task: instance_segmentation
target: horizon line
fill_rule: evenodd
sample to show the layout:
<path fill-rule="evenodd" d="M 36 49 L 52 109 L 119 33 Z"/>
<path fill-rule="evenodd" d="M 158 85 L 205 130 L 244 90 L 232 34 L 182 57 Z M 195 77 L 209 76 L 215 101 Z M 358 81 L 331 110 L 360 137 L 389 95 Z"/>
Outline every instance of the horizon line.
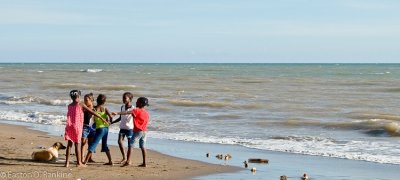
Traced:
<path fill-rule="evenodd" d="M 199 62 L 0 62 L 0 64 L 400 64 L 400 62 L 381 62 L 377 63 L 373 62 L 203 62 L 205 63 Z"/>

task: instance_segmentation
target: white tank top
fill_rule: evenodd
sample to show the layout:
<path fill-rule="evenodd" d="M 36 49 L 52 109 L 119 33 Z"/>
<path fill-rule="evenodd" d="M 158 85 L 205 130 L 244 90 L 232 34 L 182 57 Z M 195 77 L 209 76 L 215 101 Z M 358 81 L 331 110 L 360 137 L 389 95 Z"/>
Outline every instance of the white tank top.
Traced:
<path fill-rule="evenodd" d="M 133 129 L 134 127 L 133 119 L 134 121 L 132 114 L 127 114 L 129 115 L 121 115 L 120 129 Z M 125 110 L 125 105 L 124 105 L 122 106 L 121 107 L 121 111 L 131 111 L 136 107 L 132 106 L 130 108 L 126 109 Z"/>

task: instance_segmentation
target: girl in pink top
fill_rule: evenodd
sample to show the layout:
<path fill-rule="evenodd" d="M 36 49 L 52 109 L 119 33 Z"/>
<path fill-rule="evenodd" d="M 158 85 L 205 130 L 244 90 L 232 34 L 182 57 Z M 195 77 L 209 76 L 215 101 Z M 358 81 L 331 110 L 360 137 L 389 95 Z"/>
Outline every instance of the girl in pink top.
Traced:
<path fill-rule="evenodd" d="M 68 143 L 66 151 L 66 156 L 65 167 L 69 166 L 70 151 L 73 144 L 74 142 L 75 146 L 75 152 L 77 159 L 77 167 L 85 167 L 82 162 L 81 159 L 80 144 L 79 144 L 82 136 L 83 124 L 83 109 L 87 110 L 89 112 L 95 116 L 100 118 L 103 119 L 84 104 L 80 102 L 80 98 L 81 92 L 78 90 L 73 90 L 71 91 L 70 92 L 70 96 L 73 101 L 72 103 L 68 105 L 67 121 L 66 124 L 64 139 L 69 141 L 68 142 Z"/>

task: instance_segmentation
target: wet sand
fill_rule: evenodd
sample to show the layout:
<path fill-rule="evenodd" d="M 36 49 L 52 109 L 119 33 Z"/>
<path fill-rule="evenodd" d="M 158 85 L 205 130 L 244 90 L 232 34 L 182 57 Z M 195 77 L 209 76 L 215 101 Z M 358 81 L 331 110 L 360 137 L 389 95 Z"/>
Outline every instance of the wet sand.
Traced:
<path fill-rule="evenodd" d="M 66 168 L 63 162 L 53 163 L 35 162 L 31 160 L 31 156 L 32 152 L 41 150 L 41 146 L 47 148 L 56 142 L 62 142 L 65 146 L 67 143 L 62 137 L 50 136 L 43 132 L 32 130 L 22 126 L 4 124 L 0 124 L 0 178 L 5 179 L 35 179 L 39 178 L 44 179 L 64 178 L 75 179 L 165 179 L 190 179 L 194 177 L 209 175 L 217 173 L 226 173 L 239 171 L 242 168 L 232 166 L 211 164 L 193 160 L 178 158 L 162 154 L 155 151 L 148 150 L 147 168 L 138 167 L 142 160 L 140 149 L 135 148 L 132 157 L 132 165 L 127 167 L 121 167 L 118 163 L 121 159 L 121 154 L 119 148 L 115 146 L 110 146 L 113 162 L 116 163 L 112 166 L 103 165 L 107 160 L 105 153 L 100 153 L 100 146 L 97 147 L 97 153 L 93 154 L 93 158 L 97 163 L 88 163 L 88 167 L 82 168 L 75 167 L 75 163 L 71 162 L 70 167 Z M 65 149 L 59 152 L 61 160 L 65 158 Z M 76 157 L 72 154 L 71 161 L 75 161 Z M 74 153 L 74 148 L 72 148 L 72 153 Z"/>

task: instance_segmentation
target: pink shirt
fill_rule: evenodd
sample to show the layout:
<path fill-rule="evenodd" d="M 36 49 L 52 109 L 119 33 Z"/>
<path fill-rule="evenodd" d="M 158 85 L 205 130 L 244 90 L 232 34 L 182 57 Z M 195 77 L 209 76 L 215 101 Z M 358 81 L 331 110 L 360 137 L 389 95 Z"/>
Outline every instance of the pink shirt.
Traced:
<path fill-rule="evenodd" d="M 147 126 L 149 119 L 149 115 L 147 111 L 143 108 L 136 108 L 132 110 L 132 114 L 134 118 L 134 127 L 133 131 L 136 132 L 143 131 L 147 131 Z"/>

